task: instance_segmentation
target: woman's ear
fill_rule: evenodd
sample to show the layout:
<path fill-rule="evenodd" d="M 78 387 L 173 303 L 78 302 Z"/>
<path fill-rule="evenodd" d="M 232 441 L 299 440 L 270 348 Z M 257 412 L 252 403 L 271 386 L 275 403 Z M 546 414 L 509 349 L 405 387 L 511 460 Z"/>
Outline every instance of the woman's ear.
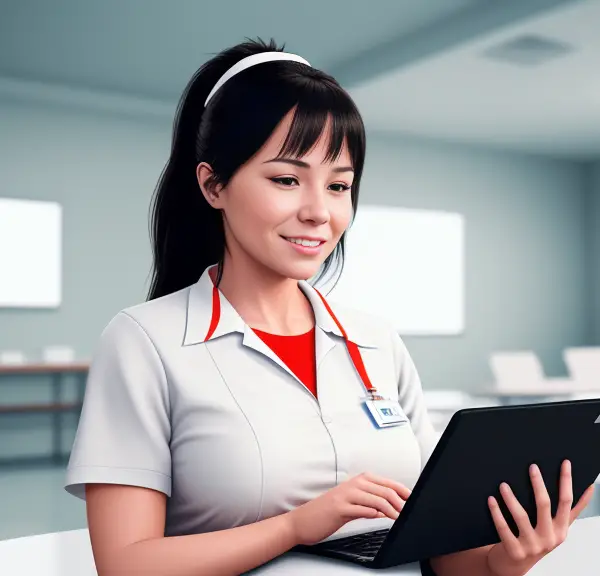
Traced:
<path fill-rule="evenodd" d="M 223 187 L 215 182 L 215 176 L 211 166 L 204 162 L 197 165 L 196 172 L 197 180 L 204 197 L 212 207 L 218 209 L 222 208 L 222 199 L 220 193 Z"/>

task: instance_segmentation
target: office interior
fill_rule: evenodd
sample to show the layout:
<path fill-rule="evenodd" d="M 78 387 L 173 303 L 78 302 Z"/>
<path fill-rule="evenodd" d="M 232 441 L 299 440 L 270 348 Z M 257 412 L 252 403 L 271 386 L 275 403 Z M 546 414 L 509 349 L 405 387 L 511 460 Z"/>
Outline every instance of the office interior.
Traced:
<path fill-rule="evenodd" d="M 0 420 L 0 539 L 82 528 L 86 525 L 84 504 L 63 492 L 64 468 L 77 423 L 77 404 L 84 377 L 79 369 L 65 374 L 58 401 L 54 376 L 44 366 L 44 349 L 62 347 L 73 352 L 67 363 L 86 365 L 104 326 L 120 309 L 145 300 L 151 262 L 148 228 L 149 199 L 169 152 L 173 115 L 179 94 L 192 73 L 212 54 L 249 36 L 274 39 L 334 75 L 356 100 L 367 126 L 368 148 L 360 199 L 365 204 L 460 214 L 464 220 L 464 324 L 456 334 L 402 334 L 419 371 L 428 404 L 440 432 L 460 407 L 581 396 L 600 397 L 600 334 L 600 77 L 599 1 L 515 0 L 493 3 L 483 0 L 349 2 L 308 0 L 286 4 L 272 0 L 168 3 L 157 0 L 112 0 L 83 4 L 70 0 L 28 0 L 2 5 L 0 24 L 0 197 L 57 202 L 62 208 L 61 304 L 54 308 L 0 308 Z M 36 373 L 16 374 L 14 352 L 22 353 L 25 365 L 43 365 Z M 577 377 L 578 351 L 584 353 L 584 381 Z M 596 497 L 584 514 L 600 514 L 600 499 Z M 365 279 L 377 291 L 377 277 Z"/>

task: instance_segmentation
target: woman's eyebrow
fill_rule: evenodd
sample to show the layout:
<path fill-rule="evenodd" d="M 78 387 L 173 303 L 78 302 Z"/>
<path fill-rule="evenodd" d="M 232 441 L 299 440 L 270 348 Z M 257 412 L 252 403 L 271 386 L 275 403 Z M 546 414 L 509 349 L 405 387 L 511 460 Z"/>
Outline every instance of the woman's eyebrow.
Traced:
<path fill-rule="evenodd" d="M 311 166 L 306 162 L 300 160 L 289 158 L 277 157 L 270 160 L 265 161 L 264 163 L 278 162 L 291 164 L 301 168 L 310 168 Z M 347 172 L 353 172 L 353 168 L 351 166 L 334 167 L 332 171 L 338 173 Z"/>

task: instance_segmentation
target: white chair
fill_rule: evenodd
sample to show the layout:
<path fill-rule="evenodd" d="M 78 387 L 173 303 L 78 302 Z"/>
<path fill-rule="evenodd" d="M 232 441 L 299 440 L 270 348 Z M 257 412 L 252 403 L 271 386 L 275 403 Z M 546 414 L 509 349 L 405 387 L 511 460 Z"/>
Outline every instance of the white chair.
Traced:
<path fill-rule="evenodd" d="M 14 576 L 97 576 L 88 529 L 77 530 L 31 536 L 0 541 L 0 574 Z"/>
<path fill-rule="evenodd" d="M 469 400 L 469 396 L 464 391 L 456 390 L 424 389 L 423 392 L 424 399 L 428 410 L 435 411 L 454 411 L 462 408 Z"/>
<path fill-rule="evenodd" d="M 425 404 L 427 408 L 429 416 L 436 431 L 441 432 L 445 429 L 454 413 L 461 409 L 483 406 L 496 405 L 493 402 L 473 397 L 465 391 L 457 390 L 424 389 L 423 393 Z"/>
<path fill-rule="evenodd" d="M 490 359 L 490 367 L 495 379 L 496 388 L 500 390 L 506 388 L 513 390 L 517 388 L 534 389 L 540 388 L 545 378 L 544 370 L 538 357 L 533 351 L 509 351 L 507 352 L 496 352 L 491 354 Z"/>
<path fill-rule="evenodd" d="M 9 366 L 15 366 L 24 365 L 26 362 L 26 358 L 25 354 L 21 351 L 17 350 L 4 350 L 0 352 L 0 365 Z"/>
<path fill-rule="evenodd" d="M 575 389 L 584 389 L 588 391 L 600 390 L 600 347 L 574 347 L 565 349 L 563 353 L 564 360 L 573 381 Z"/>
<path fill-rule="evenodd" d="M 47 346 L 42 351 L 42 359 L 44 363 L 51 364 L 67 364 L 75 361 L 75 352 L 73 347 L 56 345 L 54 346 Z"/>
<path fill-rule="evenodd" d="M 544 396 L 553 391 L 562 392 L 572 386 L 573 382 L 571 378 L 548 378 L 537 355 L 532 351 L 524 351 L 493 352 L 490 357 L 490 367 L 495 379 L 495 387 L 497 391 L 507 390 L 512 391 L 535 392 L 540 391 Z"/>

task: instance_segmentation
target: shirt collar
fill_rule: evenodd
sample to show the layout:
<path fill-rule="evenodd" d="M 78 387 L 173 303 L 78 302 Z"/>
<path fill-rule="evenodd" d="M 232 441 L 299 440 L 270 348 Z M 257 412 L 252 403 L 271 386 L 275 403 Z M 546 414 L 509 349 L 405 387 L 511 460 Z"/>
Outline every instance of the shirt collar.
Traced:
<path fill-rule="evenodd" d="M 203 343 L 236 332 L 244 335 L 246 326 L 243 320 L 222 293 L 218 290 L 219 302 L 214 301 L 214 285 L 209 274 L 210 266 L 205 270 L 198 282 L 191 286 L 188 293 L 188 299 L 185 331 L 183 343 L 184 346 Z M 370 327 L 359 321 L 352 315 L 334 305 L 325 304 L 317 291 L 309 282 L 301 280 L 298 284 L 312 306 L 317 327 L 327 333 L 343 338 L 342 331 L 326 307 L 329 306 L 344 330 L 348 339 L 360 347 L 371 348 L 377 348 L 376 338 Z"/>

